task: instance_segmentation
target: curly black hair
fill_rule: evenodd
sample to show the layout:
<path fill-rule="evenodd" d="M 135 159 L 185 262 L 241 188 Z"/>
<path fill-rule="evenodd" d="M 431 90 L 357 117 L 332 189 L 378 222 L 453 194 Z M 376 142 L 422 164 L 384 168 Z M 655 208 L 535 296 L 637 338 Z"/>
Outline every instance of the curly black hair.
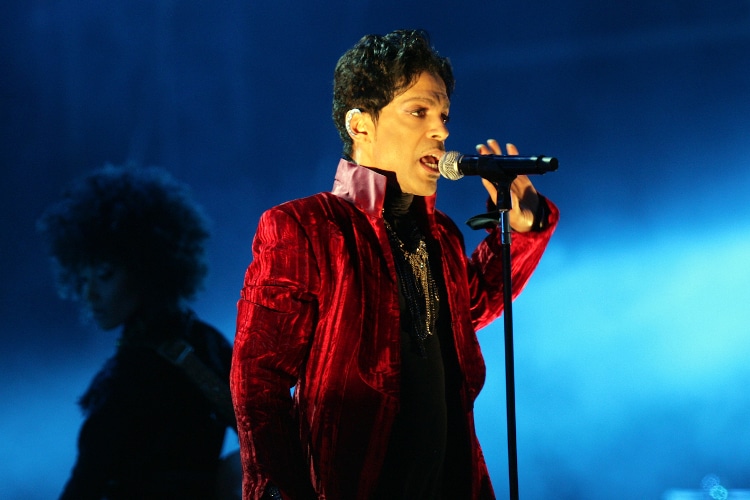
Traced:
<path fill-rule="evenodd" d="M 204 245 L 209 236 L 208 221 L 201 208 L 192 201 L 189 188 L 176 180 L 163 168 L 106 165 L 76 180 L 64 192 L 61 200 L 47 208 L 37 221 L 37 229 L 45 240 L 55 271 L 59 293 L 63 298 L 80 299 L 81 289 L 80 273 L 85 266 L 107 263 L 122 265 L 143 301 L 168 305 L 193 297 L 200 287 L 207 273 Z"/>
<path fill-rule="evenodd" d="M 380 110 L 402 91 L 408 89 L 424 71 L 443 79 L 449 98 L 454 88 L 455 82 L 450 61 L 445 57 L 440 56 L 432 46 L 427 32 L 423 30 L 397 30 L 385 35 L 367 35 L 362 38 L 338 60 L 334 73 L 334 84 L 332 117 L 343 143 L 343 152 L 346 157 L 352 157 L 352 140 L 345 128 L 345 116 L 348 110 L 354 108 L 370 113 L 374 120 L 378 118 Z"/>

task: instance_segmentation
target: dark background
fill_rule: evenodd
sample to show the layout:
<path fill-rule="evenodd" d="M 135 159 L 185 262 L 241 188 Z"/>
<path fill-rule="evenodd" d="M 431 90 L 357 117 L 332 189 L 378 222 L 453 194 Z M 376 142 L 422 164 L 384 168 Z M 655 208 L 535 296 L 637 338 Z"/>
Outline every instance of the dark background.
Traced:
<path fill-rule="evenodd" d="M 559 157 L 559 171 L 532 179 L 562 210 L 562 221 L 537 272 L 514 307 L 520 492 L 524 499 L 678 499 L 713 476 L 737 499 L 750 487 L 750 415 L 748 354 L 750 222 L 746 192 L 750 183 L 750 4 L 747 0 L 513 1 L 419 2 L 415 0 L 296 2 L 290 0 L 194 2 L 168 0 L 100 1 L 6 0 L 0 10 L 0 82 L 2 257 L 0 428 L 0 498 L 47 499 L 57 496 L 73 464 L 80 416 L 75 401 L 113 348 L 115 336 L 80 323 L 75 305 L 58 300 L 33 222 L 69 180 L 107 162 L 164 166 L 188 184 L 213 221 L 209 280 L 193 308 L 232 339 L 235 307 L 257 220 L 262 210 L 283 201 L 330 189 L 341 146 L 330 117 L 332 71 L 338 57 L 362 35 L 413 26 L 428 29 L 438 50 L 452 59 L 457 79 L 447 148 L 468 152 L 489 137 L 516 144 L 522 153 Z M 479 333 L 488 366 L 488 380 L 476 406 L 478 430 L 499 499 L 508 494 L 502 320 Z M 461 222 L 485 208 L 478 178 L 440 182 L 438 206 Z M 472 249 L 481 235 L 466 228 L 467 243 Z"/>

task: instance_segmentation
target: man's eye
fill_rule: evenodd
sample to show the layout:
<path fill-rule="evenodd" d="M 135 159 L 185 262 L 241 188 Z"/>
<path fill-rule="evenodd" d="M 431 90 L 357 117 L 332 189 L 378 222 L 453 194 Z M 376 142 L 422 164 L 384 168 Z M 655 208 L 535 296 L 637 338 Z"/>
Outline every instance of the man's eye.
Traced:
<path fill-rule="evenodd" d="M 426 109 L 417 109 L 419 110 L 412 111 L 411 114 L 418 117 L 424 117 L 426 114 Z"/>
<path fill-rule="evenodd" d="M 450 116 L 449 116 L 446 114 L 442 114 L 441 117 L 444 124 L 447 124 L 450 120 Z"/>

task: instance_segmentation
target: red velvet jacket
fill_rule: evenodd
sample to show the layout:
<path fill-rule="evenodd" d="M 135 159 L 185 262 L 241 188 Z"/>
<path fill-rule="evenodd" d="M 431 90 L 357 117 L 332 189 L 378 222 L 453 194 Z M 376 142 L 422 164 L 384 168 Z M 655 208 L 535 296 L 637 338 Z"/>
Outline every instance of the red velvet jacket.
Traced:
<path fill-rule="evenodd" d="M 231 386 L 238 421 L 244 474 L 244 499 L 259 499 L 269 481 L 279 486 L 286 498 L 367 499 L 376 485 L 391 426 L 399 407 L 400 342 L 398 293 L 395 267 L 382 216 L 386 177 L 342 160 L 339 165 L 332 193 L 322 193 L 273 207 L 262 215 L 253 244 L 253 260 L 247 270 L 238 308 Z M 413 199 L 428 219 L 432 238 L 439 242 L 458 358 L 464 379 L 461 395 L 471 439 L 473 483 L 465 498 L 494 498 L 488 473 L 474 429 L 473 404 L 484 382 L 485 367 L 475 331 L 496 319 L 503 309 L 502 253 L 496 229 L 476 249 L 471 259 L 466 256 L 461 232 L 447 216 L 434 209 L 435 196 Z M 542 232 L 513 234 L 511 247 L 514 297 L 521 291 L 537 265 L 558 220 L 558 210 L 550 203 L 550 225 Z"/>

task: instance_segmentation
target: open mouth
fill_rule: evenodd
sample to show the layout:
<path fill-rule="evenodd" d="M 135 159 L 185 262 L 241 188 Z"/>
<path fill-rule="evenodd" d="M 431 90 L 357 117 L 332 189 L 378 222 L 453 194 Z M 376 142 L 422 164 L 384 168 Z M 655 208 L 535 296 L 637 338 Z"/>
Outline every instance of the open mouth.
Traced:
<path fill-rule="evenodd" d="M 420 163 L 424 166 L 438 173 L 438 166 L 439 158 L 433 155 L 426 155 L 420 158 Z"/>

